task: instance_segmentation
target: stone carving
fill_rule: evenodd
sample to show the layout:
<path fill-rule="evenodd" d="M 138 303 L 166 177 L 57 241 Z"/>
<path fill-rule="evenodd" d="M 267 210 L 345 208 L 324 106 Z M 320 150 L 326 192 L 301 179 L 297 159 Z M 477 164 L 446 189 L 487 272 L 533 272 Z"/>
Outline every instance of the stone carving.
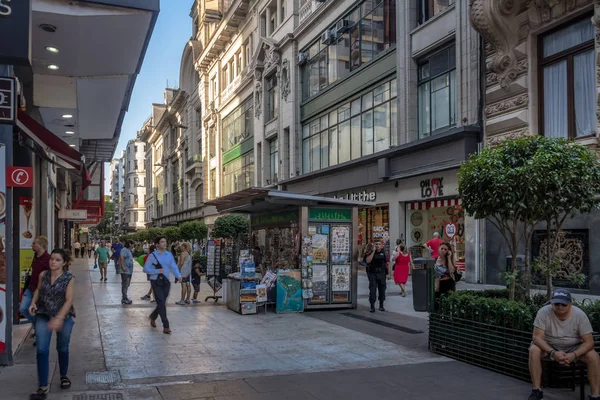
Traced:
<path fill-rule="evenodd" d="M 268 70 L 274 66 L 278 65 L 280 61 L 280 57 L 279 53 L 275 50 L 275 46 L 265 43 L 263 44 L 264 58 L 264 66 L 265 70 Z"/>
<path fill-rule="evenodd" d="M 260 118 L 262 111 L 262 84 L 260 80 L 259 80 L 255 82 L 254 93 L 254 110 L 255 116 L 256 118 Z"/>
<path fill-rule="evenodd" d="M 516 69 L 517 69 L 517 77 L 527 72 L 529 64 L 528 65 L 528 60 L 529 59 L 525 58 L 519 61 L 518 61 Z M 499 79 L 497 74 L 493 72 L 491 72 L 487 74 L 486 79 L 486 86 L 492 86 L 496 84 L 498 84 Z"/>
<path fill-rule="evenodd" d="M 517 16 L 521 10 L 522 1 L 517 0 L 470 0 L 470 17 L 471 23 L 475 30 L 482 35 L 487 42 L 494 48 L 495 52 L 490 61 L 487 67 L 497 74 L 499 83 L 502 87 L 506 87 L 513 82 L 517 75 L 517 59 L 514 50 L 518 42 L 518 35 L 519 25 Z"/>
<path fill-rule="evenodd" d="M 494 135 L 487 138 L 487 145 L 494 146 L 499 144 L 507 140 L 514 140 L 522 137 L 531 135 L 528 128 L 526 127 L 516 130 Z"/>
<path fill-rule="evenodd" d="M 494 103 L 490 105 L 486 106 L 485 111 L 486 116 L 488 117 L 507 112 L 516 109 L 520 108 L 524 108 L 528 106 L 529 98 L 528 93 L 523 93 L 519 95 L 505 100 Z"/>
<path fill-rule="evenodd" d="M 278 73 L 278 81 L 280 82 L 281 92 L 282 97 L 286 102 L 291 91 L 290 86 L 290 81 L 289 60 L 287 59 L 283 59 L 281 67 Z"/>

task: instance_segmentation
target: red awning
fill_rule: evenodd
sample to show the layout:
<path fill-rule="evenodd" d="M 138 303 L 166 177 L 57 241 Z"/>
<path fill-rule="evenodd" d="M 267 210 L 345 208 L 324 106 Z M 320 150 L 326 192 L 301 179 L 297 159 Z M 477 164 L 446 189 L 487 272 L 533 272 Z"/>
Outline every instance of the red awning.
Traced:
<path fill-rule="evenodd" d="M 21 110 L 19 109 L 17 125 L 21 132 L 22 132 L 39 145 L 46 151 L 51 152 L 63 161 L 60 165 L 67 168 L 79 169 L 81 174 L 83 189 L 87 188 L 91 182 L 91 178 L 87 169 L 82 155 L 77 151 L 46 128 Z"/>

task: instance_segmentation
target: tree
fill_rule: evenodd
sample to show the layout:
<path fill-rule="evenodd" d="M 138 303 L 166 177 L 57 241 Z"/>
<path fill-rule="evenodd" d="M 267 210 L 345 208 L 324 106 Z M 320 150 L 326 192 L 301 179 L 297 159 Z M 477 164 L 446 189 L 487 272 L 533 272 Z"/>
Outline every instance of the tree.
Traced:
<path fill-rule="evenodd" d="M 155 227 L 151 228 L 146 231 L 147 233 L 148 240 L 151 242 L 155 242 L 154 241 L 157 237 L 164 236 L 164 229 L 159 227 Z"/>
<path fill-rule="evenodd" d="M 97 233 L 102 236 L 110 236 L 115 234 L 114 217 L 115 209 L 115 205 L 110 200 L 110 196 L 105 196 L 104 215 L 101 220 L 96 227 Z"/>
<path fill-rule="evenodd" d="M 217 238 L 229 238 L 236 239 L 248 233 L 248 218 L 239 214 L 227 214 L 216 219 L 214 225 L 212 235 Z"/>
<path fill-rule="evenodd" d="M 172 226 L 164 229 L 164 235 L 169 243 L 171 243 L 175 242 L 181 238 L 181 236 L 179 228 L 174 226 Z"/>
<path fill-rule="evenodd" d="M 206 238 L 208 234 L 208 227 L 201 221 L 189 221 L 183 223 L 179 226 L 181 238 L 187 240 L 198 240 L 200 241 Z"/>

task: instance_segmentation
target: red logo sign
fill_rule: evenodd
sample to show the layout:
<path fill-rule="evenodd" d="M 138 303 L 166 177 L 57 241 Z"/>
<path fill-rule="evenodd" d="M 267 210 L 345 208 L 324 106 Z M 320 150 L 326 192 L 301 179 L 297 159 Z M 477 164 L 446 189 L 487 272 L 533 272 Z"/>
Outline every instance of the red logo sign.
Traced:
<path fill-rule="evenodd" d="M 6 185 L 9 187 L 33 187 L 33 167 L 7 167 L 7 180 Z"/>

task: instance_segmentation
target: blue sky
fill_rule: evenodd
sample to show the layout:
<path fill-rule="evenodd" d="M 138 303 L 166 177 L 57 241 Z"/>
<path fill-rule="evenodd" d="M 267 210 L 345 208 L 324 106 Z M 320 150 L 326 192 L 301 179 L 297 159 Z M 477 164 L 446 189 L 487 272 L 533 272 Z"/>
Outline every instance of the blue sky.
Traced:
<path fill-rule="evenodd" d="M 162 103 L 164 90 L 168 83 L 169 87 L 179 86 L 179 72 L 181 59 L 184 47 L 191 36 L 192 28 L 192 22 L 189 14 L 194 0 L 161 0 L 161 9 L 143 63 L 140 73 L 137 78 L 134 88 L 128 111 L 125 116 L 115 157 L 123 150 L 127 142 L 135 137 L 136 133 L 141 127 L 145 120 L 150 116 L 152 103 Z M 109 194 L 109 163 L 105 167 L 105 194 Z"/>

